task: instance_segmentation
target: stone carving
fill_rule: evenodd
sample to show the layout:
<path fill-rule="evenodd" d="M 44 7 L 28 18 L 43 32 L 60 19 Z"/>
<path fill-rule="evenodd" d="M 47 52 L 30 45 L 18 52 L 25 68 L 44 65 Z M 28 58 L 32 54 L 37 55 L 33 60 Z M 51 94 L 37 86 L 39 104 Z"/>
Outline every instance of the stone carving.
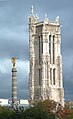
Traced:
<path fill-rule="evenodd" d="M 59 22 L 59 16 L 56 17 L 56 22 Z"/>

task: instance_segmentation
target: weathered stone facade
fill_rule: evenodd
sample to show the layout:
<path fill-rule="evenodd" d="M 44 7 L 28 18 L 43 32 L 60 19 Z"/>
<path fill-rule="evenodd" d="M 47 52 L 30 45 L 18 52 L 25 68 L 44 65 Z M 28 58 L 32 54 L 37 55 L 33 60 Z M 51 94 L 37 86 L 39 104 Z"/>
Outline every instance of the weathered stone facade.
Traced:
<path fill-rule="evenodd" d="M 59 17 L 57 17 L 55 21 L 49 21 L 47 17 L 47 15 L 45 18 L 43 22 L 39 22 L 38 19 L 38 17 L 33 14 L 33 7 L 31 13 L 31 14 L 29 18 L 29 41 L 30 47 L 29 45 L 30 53 L 30 68 L 29 79 L 29 83 L 30 99 L 29 99 L 31 104 L 32 103 L 36 100 L 44 100 L 49 98 L 55 101 L 60 103 L 60 104 L 64 106 L 64 92 L 62 78 L 62 58 L 60 49 L 61 39 L 60 25 L 59 21 Z"/>

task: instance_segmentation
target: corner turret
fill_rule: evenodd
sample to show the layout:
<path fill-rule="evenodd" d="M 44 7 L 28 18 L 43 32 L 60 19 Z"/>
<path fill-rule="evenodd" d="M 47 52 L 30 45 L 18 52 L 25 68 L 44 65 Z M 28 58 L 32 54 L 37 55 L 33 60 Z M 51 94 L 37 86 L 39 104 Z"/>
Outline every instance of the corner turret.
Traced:
<path fill-rule="evenodd" d="M 35 16 L 34 11 L 33 4 L 31 8 L 31 13 L 29 19 L 29 24 L 33 25 L 38 22 L 38 18 L 37 13 Z"/>

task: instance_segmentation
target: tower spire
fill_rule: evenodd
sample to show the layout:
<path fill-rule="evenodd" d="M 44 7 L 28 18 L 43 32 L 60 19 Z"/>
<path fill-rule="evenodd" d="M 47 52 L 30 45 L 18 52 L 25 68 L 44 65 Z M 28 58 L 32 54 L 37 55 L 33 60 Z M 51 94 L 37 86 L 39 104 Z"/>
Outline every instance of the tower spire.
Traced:
<path fill-rule="evenodd" d="M 31 15 L 33 15 L 34 9 L 33 11 L 33 6 L 32 4 L 31 11 Z"/>
<path fill-rule="evenodd" d="M 46 13 L 45 16 L 44 22 L 47 23 L 48 22 L 48 18 Z"/>
<path fill-rule="evenodd" d="M 45 14 L 45 19 L 47 19 L 47 14 Z"/>

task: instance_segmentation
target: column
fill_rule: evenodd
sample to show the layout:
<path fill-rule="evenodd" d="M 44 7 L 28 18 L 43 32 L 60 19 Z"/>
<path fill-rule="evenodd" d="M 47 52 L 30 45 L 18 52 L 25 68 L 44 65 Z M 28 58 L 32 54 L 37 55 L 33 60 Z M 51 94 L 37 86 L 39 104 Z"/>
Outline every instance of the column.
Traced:
<path fill-rule="evenodd" d="M 16 71 L 17 73 L 15 65 L 16 63 L 16 58 L 12 58 L 12 60 L 11 58 L 13 66 L 12 69 L 12 104 L 13 108 L 17 109 L 16 108 L 17 98 L 17 80 Z"/>

